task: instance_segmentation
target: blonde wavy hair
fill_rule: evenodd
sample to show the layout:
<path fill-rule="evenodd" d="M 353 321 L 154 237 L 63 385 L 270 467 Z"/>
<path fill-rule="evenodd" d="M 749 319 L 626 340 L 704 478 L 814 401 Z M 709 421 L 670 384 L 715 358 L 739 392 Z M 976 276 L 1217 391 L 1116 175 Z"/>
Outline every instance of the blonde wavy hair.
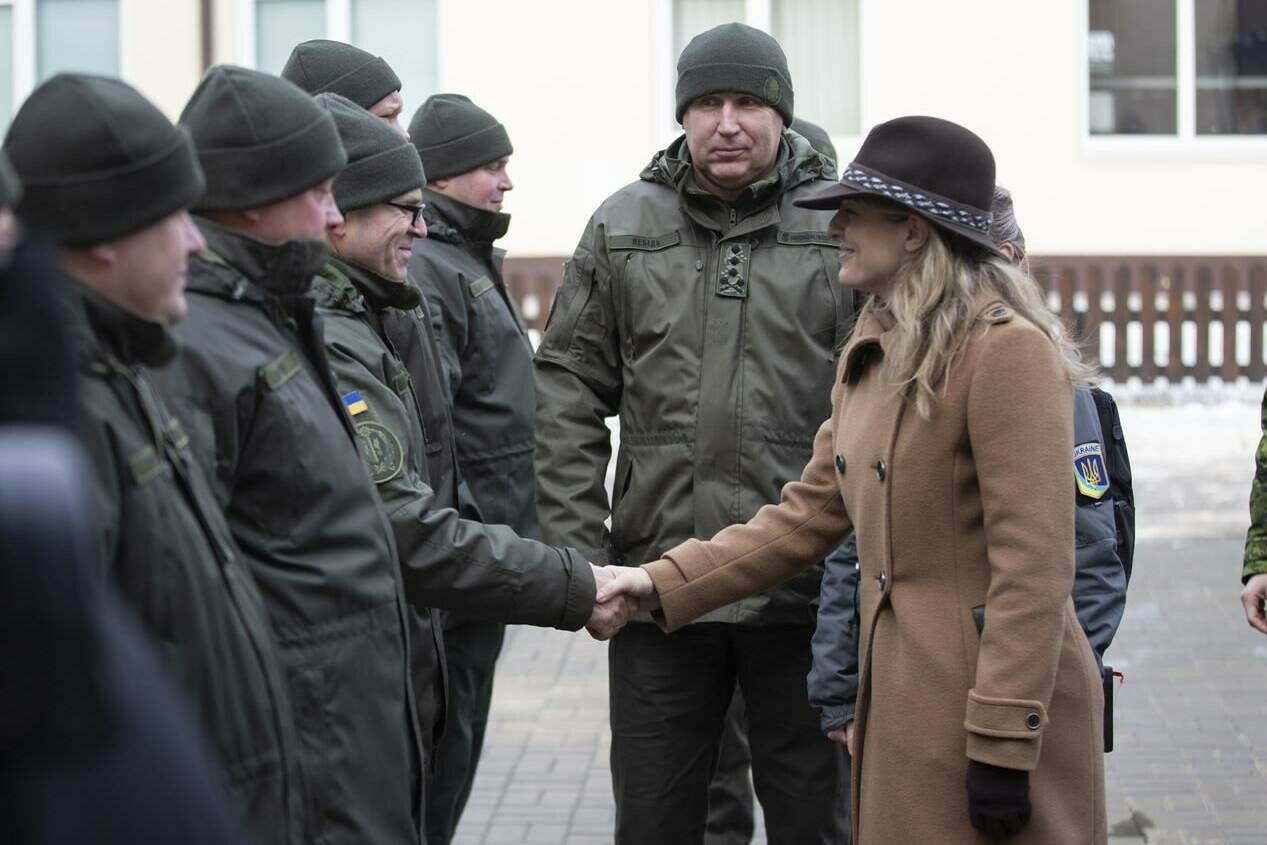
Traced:
<path fill-rule="evenodd" d="M 927 244 L 900 265 L 888 300 L 873 296 L 865 308 L 888 314 L 895 325 L 894 342 L 886 351 L 882 373 L 892 383 L 899 386 L 907 399 L 913 401 L 920 416 L 929 419 L 933 401 L 944 394 L 950 373 L 971 337 L 982 297 L 1000 300 L 1041 329 L 1061 353 L 1070 381 L 1077 386 L 1093 383 L 1095 369 L 1081 361 L 1081 353 L 1069 337 L 1060 318 L 1048 308 L 1041 288 L 1026 272 L 999 256 L 971 257 L 952 247 L 935 227 L 930 225 Z"/>

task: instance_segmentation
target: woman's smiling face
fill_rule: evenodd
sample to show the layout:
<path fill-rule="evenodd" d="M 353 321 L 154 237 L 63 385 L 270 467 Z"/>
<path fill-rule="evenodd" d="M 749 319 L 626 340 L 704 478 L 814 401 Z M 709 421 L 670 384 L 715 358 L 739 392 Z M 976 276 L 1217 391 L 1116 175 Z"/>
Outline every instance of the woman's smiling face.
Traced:
<path fill-rule="evenodd" d="M 830 222 L 828 231 L 839 243 L 841 265 L 839 279 L 842 284 L 854 289 L 884 297 L 889 290 L 899 267 L 909 251 L 913 214 L 899 206 L 864 197 L 844 199 L 839 210 Z"/>

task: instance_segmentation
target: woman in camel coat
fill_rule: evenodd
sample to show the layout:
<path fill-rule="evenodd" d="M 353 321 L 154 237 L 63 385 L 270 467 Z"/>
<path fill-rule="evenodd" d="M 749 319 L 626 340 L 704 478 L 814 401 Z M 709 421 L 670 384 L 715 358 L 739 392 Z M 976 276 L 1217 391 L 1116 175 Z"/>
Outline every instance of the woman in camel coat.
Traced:
<path fill-rule="evenodd" d="M 987 232 L 995 169 L 988 146 L 961 126 L 932 118 L 900 118 L 874 128 L 838 186 L 805 203 L 839 210 L 831 225 L 842 244 L 841 282 L 873 294 L 838 365 L 831 419 L 818 431 L 813 456 L 800 481 L 786 485 L 780 505 L 763 508 L 747 525 L 728 528 L 709 542 L 688 541 L 642 569 L 624 570 L 599 598 L 627 592 L 658 608 L 670 631 L 708 610 L 768 588 L 821 559 L 854 528 L 860 548 L 860 686 L 855 725 L 853 819 L 859 845 L 1006 842 L 1080 845 L 1106 842 L 1102 752 L 1102 695 L 1096 663 L 1069 598 L 1074 572 L 1072 385 L 1088 376 L 1034 283 L 995 254 Z"/>

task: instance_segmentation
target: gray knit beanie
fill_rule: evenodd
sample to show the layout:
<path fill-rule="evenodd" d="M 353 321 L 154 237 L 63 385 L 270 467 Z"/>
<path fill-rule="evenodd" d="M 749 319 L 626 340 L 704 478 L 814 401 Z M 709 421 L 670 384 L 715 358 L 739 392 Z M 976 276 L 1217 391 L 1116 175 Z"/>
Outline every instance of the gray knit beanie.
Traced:
<path fill-rule="evenodd" d="M 0 150 L 0 209 L 13 209 L 21 198 L 22 190 L 20 180 L 5 154 Z"/>
<path fill-rule="evenodd" d="M 206 211 L 239 211 L 263 206 L 300 194 L 340 172 L 347 159 L 332 118 L 305 91 L 279 77 L 239 67 L 223 65 L 209 68 L 181 115 L 180 122 L 189 128 L 207 181 L 207 189 L 197 208 Z"/>
<path fill-rule="evenodd" d="M 49 232 L 67 246 L 76 247 L 111 241 L 137 231 L 195 203 L 204 189 L 203 178 L 187 133 L 175 127 L 161 111 L 130 86 L 118 79 L 80 74 L 56 74 L 32 93 L 14 118 L 3 146 L 22 184 L 23 194 L 16 210 L 28 227 Z"/>
<path fill-rule="evenodd" d="M 348 163 L 336 178 L 333 187 L 335 200 L 341 211 L 351 211 L 386 201 L 405 193 L 422 188 L 426 181 L 421 161 L 416 150 L 407 140 L 385 123 L 349 99 L 333 93 L 322 93 L 314 99 L 333 118 L 348 157 Z"/>
<path fill-rule="evenodd" d="M 785 125 L 793 122 L 793 88 L 784 51 L 773 37 L 752 27 L 737 22 L 720 25 L 695 36 L 683 50 L 677 64 L 676 118 L 680 123 L 691 101 L 706 94 L 728 92 L 748 93 L 760 99 L 782 115 Z"/>
<path fill-rule="evenodd" d="M 409 126 L 410 138 L 418 149 L 429 180 L 433 180 L 458 175 L 512 154 L 513 149 L 505 127 L 490 114 L 465 96 L 457 94 L 437 94 L 428 98 L 416 112 Z"/>
<path fill-rule="evenodd" d="M 304 42 L 295 47 L 281 72 L 281 76 L 311 94 L 330 92 L 341 95 L 367 110 L 388 95 L 401 89 L 401 81 L 386 61 L 352 45 L 332 40 L 317 39 Z"/>

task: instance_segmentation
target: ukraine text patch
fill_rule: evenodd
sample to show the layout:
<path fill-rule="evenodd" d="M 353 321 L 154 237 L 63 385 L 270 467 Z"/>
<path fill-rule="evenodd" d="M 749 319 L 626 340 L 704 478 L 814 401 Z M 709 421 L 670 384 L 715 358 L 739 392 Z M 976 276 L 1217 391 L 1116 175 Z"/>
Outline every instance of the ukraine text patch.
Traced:
<path fill-rule="evenodd" d="M 346 409 L 351 416 L 355 416 L 368 410 L 368 406 L 359 391 L 353 391 L 342 396 Z"/>
<path fill-rule="evenodd" d="M 1094 499 L 1101 499 L 1109 488 L 1110 481 L 1104 459 L 1102 445 L 1097 441 L 1076 445 L 1073 451 L 1073 458 L 1077 488 L 1082 494 Z"/>

